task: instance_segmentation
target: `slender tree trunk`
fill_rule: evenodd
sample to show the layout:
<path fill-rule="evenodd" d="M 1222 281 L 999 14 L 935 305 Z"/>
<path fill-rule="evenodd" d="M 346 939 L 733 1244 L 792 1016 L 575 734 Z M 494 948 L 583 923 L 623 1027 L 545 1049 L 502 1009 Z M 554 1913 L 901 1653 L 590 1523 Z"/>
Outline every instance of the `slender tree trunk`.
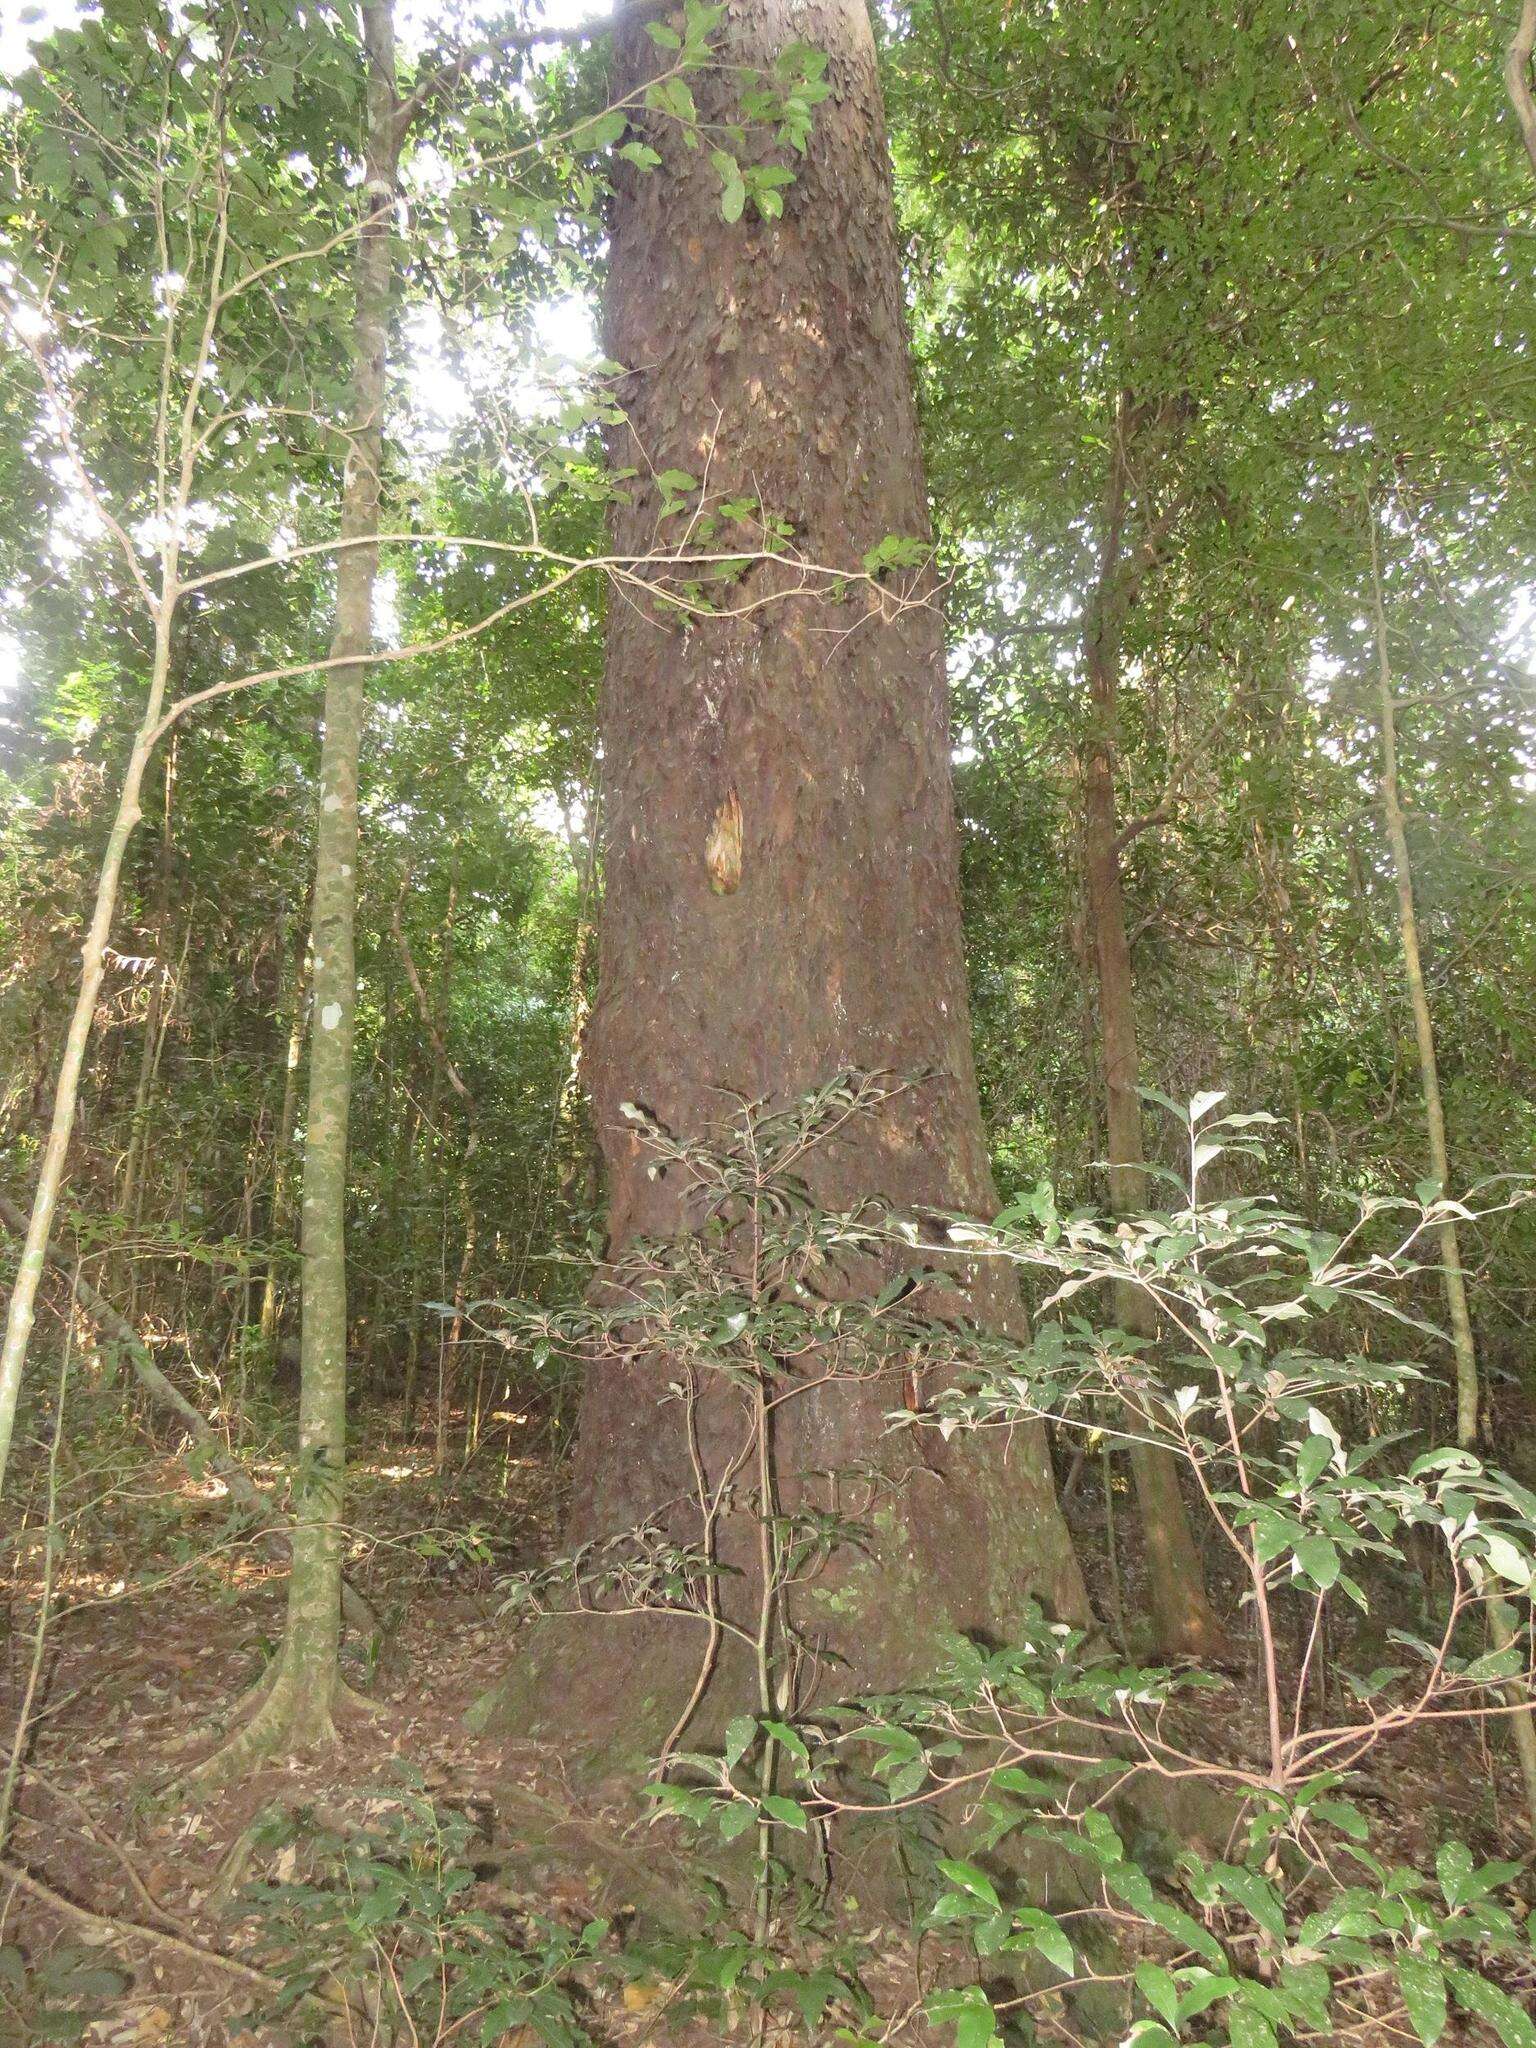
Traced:
<path fill-rule="evenodd" d="M 160 600 L 155 613 L 153 654 L 143 713 L 129 757 L 98 878 L 91 920 L 81 949 L 82 969 L 55 1087 L 49 1128 L 0 1352 L 0 1485 L 3 1489 L 26 1355 L 36 1312 L 36 1301 L 78 1106 L 80 1079 L 104 972 L 106 950 L 117 905 L 124 857 L 141 812 L 142 785 L 165 700 L 170 673 L 176 566 L 173 554 L 163 564 Z"/>
<path fill-rule="evenodd" d="M 458 1100 L 467 1122 L 467 1138 L 459 1158 L 465 1169 L 478 1149 L 477 1109 L 474 1098 L 450 1054 L 447 1042 L 454 962 L 454 935 L 459 884 L 457 846 L 445 919 L 436 1006 L 429 1001 L 404 929 L 401 898 L 395 904 L 393 927 L 400 957 L 435 1057 L 427 1123 L 435 1137 L 440 1077 L 446 1079 Z M 476 1239 L 476 1223 L 471 1182 L 466 1172 L 459 1181 L 459 1203 L 464 1229 L 453 1295 L 454 1312 L 450 1329 L 439 1328 L 434 1464 L 440 1475 L 445 1466 L 448 1412 L 453 1396 Z M 413 1348 L 408 1367 L 405 1400 L 405 1436 L 411 1435 L 420 1307 L 414 1298 L 419 1279 L 413 1289 Z M 445 1190 L 444 1209 L 443 1287 L 447 1285 L 446 1262 L 447 1203 Z"/>
<path fill-rule="evenodd" d="M 1097 988 L 1111 1206 L 1114 1215 L 1133 1215 L 1145 1205 L 1144 1140 L 1132 961 L 1125 909 L 1115 785 L 1119 671 L 1125 611 L 1134 594 L 1125 559 L 1126 436 L 1132 406 L 1122 398 L 1117 414 L 1096 591 L 1083 641 L 1092 726 L 1083 772 L 1085 903 Z M 1206 1658 L 1223 1650 L 1226 1639 L 1206 1597 L 1200 1553 L 1192 1533 L 1174 1454 L 1149 1443 L 1132 1442 L 1129 1457 L 1140 1513 L 1153 1622 L 1162 1653 Z M 1115 1290 L 1115 1314 L 1130 1335 L 1155 1337 L 1155 1321 L 1140 1290 L 1122 1285 Z"/>
<path fill-rule="evenodd" d="M 275 1241 L 287 1227 L 293 1141 L 308 1004 L 309 957 L 304 930 L 295 934 L 295 962 L 281 1104 L 273 1142 L 268 1238 Z M 269 1351 L 277 1339 L 279 1307 L 278 1262 L 275 1252 L 266 1262 L 258 1323 L 261 1342 Z"/>
<path fill-rule="evenodd" d="M 1536 97 L 1533 93 L 1532 75 L 1533 55 L 1536 51 L 1536 0 L 1522 0 L 1520 16 L 1506 52 L 1504 71 L 1505 85 L 1520 128 L 1522 141 L 1532 169 L 1536 174 Z"/>
<path fill-rule="evenodd" d="M 1449 1194 L 1449 1153 L 1432 1013 L 1423 968 L 1416 911 L 1412 861 L 1400 791 L 1393 683 L 1375 511 L 1369 508 L 1373 615 L 1381 741 L 1381 795 L 1396 888 L 1399 930 L 1405 976 L 1414 1023 L 1431 1176 L 1444 1194 Z M 1448 1217 L 1438 1230 L 1442 1280 L 1456 1365 L 1457 1443 L 1472 1451 L 1479 1437 L 1479 1372 L 1456 1221 Z M 1529 1711 L 1510 1717 L 1530 1822 L 1536 1829 L 1536 1717 Z M 1489 1602 L 1489 1626 L 1497 1647 L 1505 1648 L 1516 1639 L 1516 1620 L 1509 1603 L 1496 1595 Z M 1510 1697 L 1528 1697 L 1523 1686 Z"/>
<path fill-rule="evenodd" d="M 585 1208 L 596 1207 L 601 1191 L 601 1173 L 584 1086 L 584 1065 L 590 1009 L 588 983 L 595 928 L 596 861 L 599 819 L 592 816 L 584 839 L 572 837 L 571 852 L 579 889 L 568 998 L 568 1061 L 557 1099 L 554 1123 L 561 1162 L 558 1171 L 560 1192 L 568 1201 Z"/>
<path fill-rule="evenodd" d="M 440 1166 L 446 1164 L 441 1139 L 442 1084 L 445 1076 L 464 1101 L 469 1095 L 447 1051 L 445 1035 L 452 981 L 458 881 L 451 879 L 444 921 L 435 998 L 429 1001 L 405 935 L 400 902 L 397 898 L 393 921 L 395 935 L 434 1057 L 429 1077 L 423 1121 L 426 1135 L 425 1189 L 421 1201 L 412 1207 L 407 1252 L 410 1321 L 403 1399 L 403 1436 L 408 1443 L 413 1436 L 418 1395 L 422 1332 L 422 1302 L 427 1284 L 429 1204 Z M 473 1135 L 473 1106 L 470 1102 L 471 1131 Z"/>
<path fill-rule="evenodd" d="M 142 1095 L 136 1113 L 146 1141 L 165 1048 L 185 974 L 193 930 L 190 914 L 184 928 L 181 949 L 174 968 L 167 974 L 158 994 L 153 1034 L 146 1035 L 147 1071 L 141 1071 Z M 148 1182 L 146 1146 L 141 1145 L 130 1203 L 125 1203 L 130 1245 L 137 1245 L 143 1233 Z M 129 1259 L 128 1311 L 131 1316 L 137 1313 L 140 1265 L 137 1258 Z M 184 1211 L 185 1192 L 180 1205 Z"/>
<path fill-rule="evenodd" d="M 1424 972 L 1416 913 L 1412 863 L 1401 799 L 1391 668 L 1374 517 L 1372 529 L 1373 616 L 1377 653 L 1379 714 L 1381 729 L 1381 796 L 1396 889 L 1400 943 L 1417 1047 L 1430 1174 L 1442 1193 L 1449 1193 L 1449 1153 L 1433 1021 Z M 1457 1444 L 1471 1448 L 1479 1436 L 1479 1374 L 1456 1221 L 1448 1217 L 1438 1228 L 1443 1283 L 1456 1367 Z"/>
<path fill-rule="evenodd" d="M 933 1075 L 807 1163 L 812 1197 L 833 1208 L 870 1196 L 989 1214 L 995 1200 L 976 1095 L 962 942 L 943 634 L 935 603 L 902 608 L 863 590 L 842 604 L 808 593 L 789 566 L 757 564 L 731 591 L 729 615 L 682 625 L 627 598 L 612 605 L 602 712 L 605 860 L 598 985 L 586 1061 L 616 1247 L 684 1226 L 674 1175 L 655 1179 L 620 1105 L 641 1102 L 684 1140 L 715 1131 L 733 1095 L 784 1102 L 850 1068 Z M 831 86 L 778 222 L 726 224 L 710 154 L 681 146 L 675 124 L 646 116 L 637 123 L 665 163 L 650 177 L 622 168 L 613 215 L 606 350 L 631 368 L 614 458 L 639 472 L 614 520 L 617 552 L 639 554 L 687 527 L 662 518 L 655 475 L 675 467 L 790 522 L 803 557 L 849 571 L 887 536 L 928 533 L 874 42 L 864 0 L 760 0 L 726 11 L 717 71 L 697 89 L 704 121 L 735 119 L 735 66 L 766 66 L 801 39 L 828 54 Z M 945 1628 L 1006 1632 L 1028 1596 L 1079 1617 L 1087 1608 L 1040 1430 L 1020 1431 L 1008 1462 L 969 1438 L 920 1452 L 884 1425 L 899 1386 L 829 1377 L 779 1408 L 769 1474 L 735 1488 L 721 1547 L 743 1565 L 725 1594 L 757 1626 L 764 1501 L 788 1514 L 838 1504 L 830 1473 L 878 1464 L 886 1474 L 866 1556 L 805 1588 L 794 1615 L 829 1687 L 895 1680 L 927 1665 Z M 698 1624 L 651 1615 L 549 1623 L 500 1702 L 510 1725 L 644 1751 L 666 1730 L 699 1674 Z M 589 1372 L 579 1417 L 569 1537 L 578 1544 L 669 1514 L 696 1541 L 688 1428 L 662 1358 L 633 1368 L 599 1363 Z M 732 1388 L 698 1402 L 696 1450 L 712 1486 L 739 1445 L 744 1410 Z M 659 68 L 652 40 L 629 22 L 616 35 L 616 91 L 628 94 Z M 758 1677 L 723 1660 L 705 1717 L 755 1701 Z M 1008 1289 L 989 1281 L 972 1292 L 971 1311 L 997 1325 L 1009 1316 Z M 709 852 L 739 810 L 741 869 Z"/>
<path fill-rule="evenodd" d="M 458 1385 L 464 1324 L 477 1240 L 477 1223 L 470 1181 L 466 1177 L 462 1192 L 463 1236 L 453 1292 L 453 1315 L 444 1340 L 440 1342 L 436 1429 L 434 1447 L 434 1468 L 440 1479 L 446 1473 L 450 1414 Z"/>
<path fill-rule="evenodd" d="M 212 1775 L 226 1775 L 274 1747 L 299 1748 L 331 1737 L 339 1680 L 343 1539 L 341 1525 L 345 1464 L 347 1295 L 345 1209 L 356 989 L 354 957 L 359 771 L 377 565 L 378 520 L 389 329 L 394 281 L 394 213 L 401 128 L 396 94 L 391 0 L 359 0 L 367 81 L 367 129 L 356 255 L 352 421 L 339 524 L 343 546 L 337 558 L 337 610 L 331 655 L 358 659 L 328 672 L 324 704 L 311 940 L 312 1020 L 302 1184 L 301 1372 L 298 1469 L 285 1632 L 271 1689 L 254 1718 L 207 1766 Z"/>
<path fill-rule="evenodd" d="M 155 953 L 154 978 L 145 1017 L 138 1074 L 118 1209 L 128 1222 L 130 1239 L 135 1235 L 142 1204 L 141 1181 L 149 1118 L 149 1105 L 159 1061 L 162 1012 L 166 1006 L 169 975 L 166 950 L 169 928 L 169 895 L 173 845 L 172 821 L 177 749 L 174 736 L 168 744 L 164 776 L 161 828 L 155 868 L 152 917 Z M 137 1286 L 137 1266 L 131 1241 L 124 1275 L 129 1301 L 129 1317 L 133 1317 Z"/>
<path fill-rule="evenodd" d="M 330 670 L 325 697 L 311 944 L 312 1018 L 302 1185 L 300 1476 L 283 1656 L 294 1681 L 292 1740 L 299 1743 L 328 1733 L 337 1672 L 342 1554 L 340 1522 L 345 1460 L 347 1296 L 345 1213 L 356 989 L 354 958 L 359 765 L 369 669 L 361 658 L 356 666 Z M 377 534 L 393 271 L 393 223 L 400 138 L 395 89 L 391 0 L 362 0 L 363 45 L 368 75 L 363 222 L 357 243 L 352 428 L 339 525 L 344 542 Z M 331 656 L 370 653 L 378 550 L 368 545 L 343 548 L 337 563 L 337 616 Z"/>

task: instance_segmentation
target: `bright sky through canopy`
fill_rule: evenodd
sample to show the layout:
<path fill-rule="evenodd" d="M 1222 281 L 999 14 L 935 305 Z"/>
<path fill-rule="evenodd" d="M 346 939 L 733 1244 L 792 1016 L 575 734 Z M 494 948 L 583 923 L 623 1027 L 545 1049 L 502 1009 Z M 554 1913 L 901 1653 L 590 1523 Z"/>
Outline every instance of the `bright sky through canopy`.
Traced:
<path fill-rule="evenodd" d="M 13 75 L 30 61 L 30 45 L 56 28 L 77 21 L 92 10 L 81 0 L 31 0 L 31 4 L 15 5 L 13 0 L 0 8 L 0 78 Z M 409 49 L 444 12 L 436 0 L 404 0 L 397 11 L 397 24 L 403 45 Z M 587 0 L 546 0 L 539 12 L 553 27 L 563 28 L 604 13 L 603 6 L 587 4 Z M 470 7 L 463 9 L 463 19 L 489 18 L 490 8 Z"/>

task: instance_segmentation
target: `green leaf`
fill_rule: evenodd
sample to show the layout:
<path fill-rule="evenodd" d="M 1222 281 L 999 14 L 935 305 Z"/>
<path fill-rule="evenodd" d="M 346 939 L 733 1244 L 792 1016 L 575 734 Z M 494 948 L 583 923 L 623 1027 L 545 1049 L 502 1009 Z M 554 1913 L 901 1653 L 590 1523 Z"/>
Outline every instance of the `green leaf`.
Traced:
<path fill-rule="evenodd" d="M 1076 1958 L 1071 1940 L 1055 1917 L 1042 1909 L 1030 1907 L 1020 1910 L 1015 1917 L 1016 1923 L 1028 1942 L 1064 1975 L 1070 1975 L 1075 1968 Z"/>
<path fill-rule="evenodd" d="M 727 1771 L 732 1770 L 750 1748 L 756 1737 L 757 1724 L 753 1716 L 743 1715 L 732 1719 L 725 1729 L 724 1760 Z"/>
<path fill-rule="evenodd" d="M 1331 1588 L 1339 1578 L 1340 1562 L 1336 1547 L 1330 1538 L 1318 1533 L 1304 1538 L 1295 1547 L 1295 1558 L 1304 1573 L 1321 1589 L 1325 1591 Z"/>
<path fill-rule="evenodd" d="M 970 1985 L 931 1993 L 926 2002 L 927 2017 L 940 2024 L 952 2024 L 955 2028 L 955 2048 L 993 2048 L 1000 2040 L 994 2008 L 981 1985 Z"/>
<path fill-rule="evenodd" d="M 1425 2048 L 1433 2048 L 1445 2028 L 1447 2017 L 1447 1992 L 1444 1972 L 1438 1963 L 1418 1954 L 1404 1951 L 1397 1959 L 1398 1985 L 1409 2019 Z"/>
<path fill-rule="evenodd" d="M 962 1891 L 995 1908 L 1000 1904 L 995 1887 L 986 1874 L 970 1863 L 953 1859 L 940 1858 L 937 1866 L 941 1873 Z"/>
<path fill-rule="evenodd" d="M 1048 1781 L 1025 1771 L 1017 1766 L 1007 1766 L 994 1773 L 991 1782 L 994 1788 L 1007 1791 L 1027 1799 L 1049 1799 L 1054 1797 L 1058 1788 Z"/>
<path fill-rule="evenodd" d="M 1511 1643 L 1504 1648 L 1487 1652 L 1470 1663 L 1460 1675 L 1464 1680 L 1483 1683 L 1507 1679 L 1524 1670 L 1525 1655 L 1518 1643 Z"/>
<path fill-rule="evenodd" d="M 1325 2035 L 1329 2030 L 1332 1980 L 1328 1969 L 1320 1962 L 1299 1963 L 1287 1962 L 1281 1964 L 1279 1976 L 1280 1986 L 1291 2011 L 1303 2017 L 1313 2028 Z"/>
<path fill-rule="evenodd" d="M 1299 1486 L 1309 1488 L 1327 1467 L 1333 1454 L 1333 1445 L 1328 1438 L 1314 1434 L 1308 1436 L 1301 1446 L 1297 1459 L 1297 1474 Z"/>
<path fill-rule="evenodd" d="M 1227 2018 L 1231 2048 L 1277 2048 L 1277 2037 L 1271 2021 L 1254 2006 L 1234 1999 L 1229 2005 Z"/>
<path fill-rule="evenodd" d="M 809 1760 L 809 1751 L 804 1739 L 790 1724 L 776 1720 L 767 1720 L 762 1724 L 766 1732 L 770 1735 L 787 1751 L 804 1761 Z"/>
<path fill-rule="evenodd" d="M 927 557 L 929 549 L 926 543 L 914 537 L 895 534 L 888 534 L 862 557 L 862 565 L 867 575 L 874 576 L 889 568 L 919 566 Z"/>
<path fill-rule="evenodd" d="M 1532 1568 L 1529 1560 L 1514 1543 L 1497 1531 L 1483 1529 L 1478 1532 L 1485 1547 L 1487 1564 L 1496 1576 L 1523 1589 L 1528 1588 L 1532 1581 Z"/>
<path fill-rule="evenodd" d="M 1260 1563 L 1269 1563 L 1287 1549 L 1293 1547 L 1306 1537 L 1301 1525 L 1261 1502 L 1250 1517 L 1256 1555 Z"/>
<path fill-rule="evenodd" d="M 1325 1799 L 1317 1802 L 1310 1810 L 1316 1819 L 1329 1821 L 1353 1842 L 1364 1843 L 1370 1839 L 1370 1824 L 1352 1802 L 1333 1799 Z"/>
<path fill-rule="evenodd" d="M 756 1815 L 751 1804 L 745 1801 L 734 1801 L 717 1808 L 717 1824 L 721 1838 L 726 1841 L 734 1840 L 749 1829 L 754 1823 Z"/>
<path fill-rule="evenodd" d="M 1228 1974 L 1209 1972 L 1186 1972 L 1180 1991 L 1178 2015 L 1180 2022 L 1196 2016 L 1220 1999 L 1229 1997 L 1240 1988 L 1240 1980 Z"/>
<path fill-rule="evenodd" d="M 1471 1888 L 1474 1859 L 1466 1845 L 1458 1841 L 1452 1841 L 1442 1845 L 1436 1856 L 1436 1874 L 1447 1905 L 1453 1911 L 1474 1895 Z"/>
<path fill-rule="evenodd" d="M 588 151 L 598 151 L 617 143 L 624 134 L 628 124 L 628 117 L 622 110 L 614 109 L 605 113 L 583 127 L 574 138 L 575 147 Z"/>
<path fill-rule="evenodd" d="M 1491 2025 L 1505 2048 L 1536 2048 L 1536 2021 L 1502 1989 L 1477 1973 L 1460 1967 L 1451 1967 L 1448 1973 L 1458 2004 L 1467 2012 Z"/>
<path fill-rule="evenodd" d="M 745 205 L 747 190 L 740 167 L 735 157 L 728 151 L 718 149 L 711 151 L 711 160 L 722 182 L 721 215 L 728 224 L 740 221 Z"/>
<path fill-rule="evenodd" d="M 1216 1864 L 1212 1872 L 1224 1891 L 1241 1905 L 1253 1920 L 1277 1941 L 1284 1942 L 1289 1934 L 1284 1905 L 1274 1885 L 1260 1873 L 1240 1866 Z"/>
<path fill-rule="evenodd" d="M 1103 1868 L 1104 1880 L 1112 1891 L 1154 1925 L 1158 1926 L 1212 1963 L 1221 1966 L 1226 1960 L 1223 1951 L 1210 1932 L 1187 1912 L 1156 1892 L 1145 1872 L 1131 1863 L 1106 1861 Z"/>
<path fill-rule="evenodd" d="M 1136 1967 L 1135 1982 L 1150 2006 L 1172 2027 L 1176 2028 L 1179 2020 L 1179 1995 L 1177 1985 L 1170 1971 L 1158 1964 L 1143 1963 Z"/>

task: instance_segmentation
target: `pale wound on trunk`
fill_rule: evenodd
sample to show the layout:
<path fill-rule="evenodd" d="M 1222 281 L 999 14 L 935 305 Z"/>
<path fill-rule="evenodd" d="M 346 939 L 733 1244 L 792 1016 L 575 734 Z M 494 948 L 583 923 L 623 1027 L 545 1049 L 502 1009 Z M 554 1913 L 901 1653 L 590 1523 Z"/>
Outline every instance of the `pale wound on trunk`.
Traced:
<path fill-rule="evenodd" d="M 705 859 L 712 887 L 719 894 L 731 894 L 739 887 L 742 875 L 742 812 L 736 790 L 732 787 L 718 808 L 705 846 Z"/>

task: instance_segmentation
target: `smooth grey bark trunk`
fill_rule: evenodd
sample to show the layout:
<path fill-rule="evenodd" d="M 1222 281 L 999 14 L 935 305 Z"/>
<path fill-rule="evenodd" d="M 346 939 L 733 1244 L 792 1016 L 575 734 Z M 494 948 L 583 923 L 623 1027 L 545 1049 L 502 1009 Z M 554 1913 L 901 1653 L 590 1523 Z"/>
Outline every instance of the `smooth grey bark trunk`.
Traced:
<path fill-rule="evenodd" d="M 169 743 L 164 775 L 161 827 L 153 887 L 154 978 L 144 1020 L 139 1066 L 118 1207 L 135 1237 L 142 1210 L 142 1176 L 153 1094 L 163 1040 L 162 1017 L 168 1013 L 173 998 L 166 956 L 169 933 L 169 889 L 173 847 L 173 811 L 177 750 L 174 736 Z M 137 1286 L 137 1262 L 130 1244 L 124 1273 L 132 1315 Z"/>
<path fill-rule="evenodd" d="M 281 1102 L 273 1143 L 268 1237 L 275 1241 L 287 1228 L 294 1130 L 297 1108 L 298 1090 L 308 1012 L 309 984 L 308 938 L 302 930 L 296 935 L 294 975 Z M 263 1345 L 269 1349 L 276 1343 L 279 1315 L 278 1263 L 275 1256 L 268 1260 L 264 1271 L 259 1319 L 259 1333 Z"/>
<path fill-rule="evenodd" d="M 359 767 L 373 629 L 382 460 L 389 332 L 394 286 L 394 216 L 402 125 L 396 91 L 392 0 L 360 0 L 367 107 L 361 221 L 356 242 L 351 424 L 339 524 L 336 613 L 331 656 L 347 663 L 326 671 L 311 936 L 311 1034 L 301 1200 L 301 1369 L 298 1466 L 285 1629 L 271 1687 L 254 1717 L 204 1768 L 211 1776 L 226 1776 L 261 1754 L 331 1739 L 338 1692 L 343 1550 L 342 1511 L 345 1473 L 347 1292 L 345 1213 L 356 993 L 355 928 Z"/>
<path fill-rule="evenodd" d="M 1523 0 L 1520 16 L 1506 51 L 1504 74 L 1506 89 L 1520 129 L 1522 142 L 1534 173 L 1536 173 L 1536 99 L 1532 86 L 1533 55 L 1536 51 L 1536 0 Z"/>
<path fill-rule="evenodd" d="M 0 1492 L 4 1484 L 24 1368 L 49 1241 L 77 1113 L 80 1081 L 105 967 L 106 950 L 116 909 L 125 854 L 141 815 L 142 785 L 163 711 L 170 675 L 176 568 L 173 554 L 164 560 L 160 600 L 155 615 L 151 671 L 141 721 L 130 752 L 97 883 L 91 919 L 81 948 L 81 972 L 57 1077 L 49 1125 L 0 1353 Z"/>

